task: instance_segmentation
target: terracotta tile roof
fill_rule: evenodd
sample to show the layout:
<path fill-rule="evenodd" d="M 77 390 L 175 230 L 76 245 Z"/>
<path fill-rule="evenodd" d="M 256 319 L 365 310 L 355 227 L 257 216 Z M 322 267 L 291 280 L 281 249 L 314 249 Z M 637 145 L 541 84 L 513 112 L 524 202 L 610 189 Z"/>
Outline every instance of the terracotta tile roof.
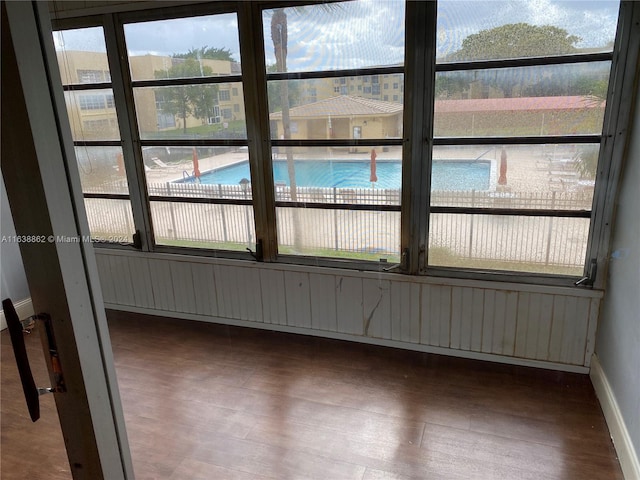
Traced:
<path fill-rule="evenodd" d="M 512 111 L 571 110 L 585 108 L 604 107 L 604 102 L 594 97 L 576 96 L 553 96 L 549 97 L 529 97 L 507 98 L 474 99 L 464 100 L 435 100 L 435 113 L 441 113 L 476 112 L 499 111 Z"/>
<path fill-rule="evenodd" d="M 325 99 L 309 104 L 297 106 L 290 109 L 290 116 L 297 118 L 310 118 L 314 117 L 327 118 L 328 116 L 337 117 L 357 115 L 374 116 L 380 116 L 391 115 L 401 113 L 403 109 L 403 105 L 399 103 L 378 100 L 355 96 L 343 95 Z M 280 111 L 270 114 L 270 119 L 280 119 L 282 115 Z"/>

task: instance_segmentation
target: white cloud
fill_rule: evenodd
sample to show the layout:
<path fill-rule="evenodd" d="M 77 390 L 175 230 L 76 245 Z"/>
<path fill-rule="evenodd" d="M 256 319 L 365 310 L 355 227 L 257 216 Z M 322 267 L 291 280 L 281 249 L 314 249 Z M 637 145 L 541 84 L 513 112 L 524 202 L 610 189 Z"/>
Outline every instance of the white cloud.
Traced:
<path fill-rule="evenodd" d="M 336 4 L 328 9 L 317 6 L 307 6 L 302 9 L 288 9 L 288 63 L 290 71 L 354 68 L 401 63 L 404 56 L 404 2 L 400 0 L 362 0 Z M 524 22 L 538 25 L 551 24 L 565 29 L 570 33 L 581 37 L 580 47 L 602 46 L 613 39 L 617 15 L 617 1 L 521 0 L 440 0 L 439 5 L 437 43 L 439 55 L 449 54 L 460 48 L 462 40 L 470 34 L 509 23 Z M 153 54 L 168 55 L 206 46 L 229 49 L 235 58 L 239 59 L 238 23 L 236 14 L 224 14 L 163 21 L 138 23 L 125 26 L 127 46 L 131 54 Z M 104 51 L 104 41 L 100 29 L 84 29 L 82 33 L 70 31 L 54 36 L 56 47 L 74 50 Z M 266 64 L 275 63 L 270 27 L 270 11 L 263 15 L 263 27 Z"/>

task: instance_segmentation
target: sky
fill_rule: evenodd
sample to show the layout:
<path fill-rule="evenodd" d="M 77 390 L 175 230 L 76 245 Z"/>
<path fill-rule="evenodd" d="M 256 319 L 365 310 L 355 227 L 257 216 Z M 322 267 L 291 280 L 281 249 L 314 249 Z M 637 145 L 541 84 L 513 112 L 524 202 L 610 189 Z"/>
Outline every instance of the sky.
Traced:
<path fill-rule="evenodd" d="M 326 70 L 344 68 L 358 68 L 402 63 L 404 52 L 404 2 L 400 0 L 361 0 L 357 2 L 346 2 L 330 9 L 314 6 L 286 10 L 288 19 L 289 46 L 287 59 L 289 71 Z M 440 57 L 456 51 L 465 37 L 472 33 L 510 23 L 523 22 L 535 25 L 552 25 L 560 27 L 581 38 L 578 48 L 600 47 L 613 40 L 619 4 L 614 1 L 502 0 L 441 0 L 438 9 L 437 52 Z M 206 46 L 229 49 L 234 58 L 239 60 L 238 22 L 235 14 L 220 15 L 131 24 L 125 26 L 126 41 L 130 55 L 168 55 Z M 57 47 L 73 50 L 106 51 L 100 29 L 86 29 L 82 32 L 67 31 L 64 35 L 53 35 Z M 268 65 L 275 63 L 270 27 L 271 11 L 265 11 L 263 17 L 263 30 L 265 37 L 265 57 Z"/>

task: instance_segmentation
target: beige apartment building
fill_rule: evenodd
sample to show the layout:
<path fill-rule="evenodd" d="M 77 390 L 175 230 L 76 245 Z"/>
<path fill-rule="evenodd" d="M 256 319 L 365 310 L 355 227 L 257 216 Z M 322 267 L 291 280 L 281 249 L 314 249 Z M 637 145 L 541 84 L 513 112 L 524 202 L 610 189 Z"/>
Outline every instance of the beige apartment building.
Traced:
<path fill-rule="evenodd" d="M 402 74 L 387 74 L 383 75 L 368 75 L 353 77 L 342 77 L 333 79 L 331 87 L 334 95 L 349 95 L 403 104 L 404 98 L 404 83 Z"/>
<path fill-rule="evenodd" d="M 117 119 L 112 89 L 96 89 L 94 90 L 70 90 L 65 92 L 66 103 L 74 138 L 88 140 L 109 140 L 119 138 Z M 134 89 L 138 124 L 142 137 L 152 137 L 159 132 L 185 128 L 181 117 L 163 109 L 164 104 L 162 92 L 164 87 L 142 87 Z M 67 51 L 57 51 L 58 62 L 61 67 L 61 78 L 64 85 L 111 82 L 107 57 L 105 52 Z M 233 121 L 244 120 L 244 101 L 240 83 L 217 83 L 217 103 L 210 115 L 205 118 L 198 118 L 189 114 L 186 119 L 186 128 L 207 125 L 226 124 Z M 184 59 L 154 55 L 130 56 L 131 79 L 136 80 L 151 80 L 156 78 L 156 72 L 165 71 Z M 239 64 L 222 60 L 200 59 L 201 66 L 210 68 L 214 75 L 234 75 L 240 73 Z"/>

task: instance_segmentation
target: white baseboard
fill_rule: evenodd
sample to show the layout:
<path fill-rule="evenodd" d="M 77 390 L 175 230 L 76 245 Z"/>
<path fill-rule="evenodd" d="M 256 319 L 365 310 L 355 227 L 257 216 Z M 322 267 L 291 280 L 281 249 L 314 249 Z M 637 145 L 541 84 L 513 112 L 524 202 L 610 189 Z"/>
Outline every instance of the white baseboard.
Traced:
<path fill-rule="evenodd" d="M 30 298 L 28 298 L 14 303 L 14 307 L 19 318 L 22 320 L 34 315 L 34 311 L 32 303 Z M 0 330 L 3 330 L 7 328 L 4 312 L 0 309 Z"/>
<path fill-rule="evenodd" d="M 640 479 L 640 462 L 614 394 L 600 363 L 596 355 L 592 357 L 590 376 L 592 382 L 603 411 L 625 479 L 630 480 L 636 480 Z"/>

